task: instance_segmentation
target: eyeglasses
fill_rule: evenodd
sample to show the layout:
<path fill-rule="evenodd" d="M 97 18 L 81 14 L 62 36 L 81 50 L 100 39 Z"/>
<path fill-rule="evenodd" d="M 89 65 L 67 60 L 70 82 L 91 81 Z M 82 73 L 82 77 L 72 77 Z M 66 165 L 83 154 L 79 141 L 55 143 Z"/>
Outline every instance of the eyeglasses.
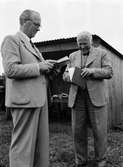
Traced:
<path fill-rule="evenodd" d="M 37 23 L 30 19 L 26 20 L 29 21 L 31 21 L 35 27 L 39 28 L 40 27 L 41 27 L 40 23 Z"/>
<path fill-rule="evenodd" d="M 38 23 L 36 23 L 32 21 L 33 25 L 37 27 L 38 29 L 41 25 Z"/>

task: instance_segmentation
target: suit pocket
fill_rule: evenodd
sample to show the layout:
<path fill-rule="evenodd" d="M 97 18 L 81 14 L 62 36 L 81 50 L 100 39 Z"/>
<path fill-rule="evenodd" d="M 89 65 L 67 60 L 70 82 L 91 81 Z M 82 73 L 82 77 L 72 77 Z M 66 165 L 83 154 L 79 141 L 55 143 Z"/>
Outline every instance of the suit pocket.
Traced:
<path fill-rule="evenodd" d="M 25 97 L 14 97 L 12 101 L 12 104 L 17 105 L 25 105 L 30 103 L 30 99 Z"/>

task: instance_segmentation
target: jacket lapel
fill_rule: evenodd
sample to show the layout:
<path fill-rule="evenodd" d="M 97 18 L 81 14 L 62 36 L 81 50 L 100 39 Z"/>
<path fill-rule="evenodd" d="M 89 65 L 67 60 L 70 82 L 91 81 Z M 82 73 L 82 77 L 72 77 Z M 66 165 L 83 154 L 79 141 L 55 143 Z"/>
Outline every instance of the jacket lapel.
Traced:
<path fill-rule="evenodd" d="M 96 53 L 95 55 L 92 47 L 90 50 L 90 52 L 85 65 L 87 68 L 96 58 Z"/>
<path fill-rule="evenodd" d="M 76 60 L 75 65 L 76 66 L 81 68 L 81 51 L 79 49 L 76 56 Z"/>
<path fill-rule="evenodd" d="M 39 59 L 40 59 L 42 62 L 43 58 L 40 53 L 36 47 L 34 48 L 32 47 L 30 43 L 22 34 L 18 32 L 17 34 L 19 37 L 21 41 L 27 50 L 37 57 Z"/>
<path fill-rule="evenodd" d="M 34 44 L 34 49 L 37 54 L 35 55 L 38 56 L 43 62 L 44 58 L 42 56 L 42 55 L 38 49 L 37 49 L 35 45 Z"/>

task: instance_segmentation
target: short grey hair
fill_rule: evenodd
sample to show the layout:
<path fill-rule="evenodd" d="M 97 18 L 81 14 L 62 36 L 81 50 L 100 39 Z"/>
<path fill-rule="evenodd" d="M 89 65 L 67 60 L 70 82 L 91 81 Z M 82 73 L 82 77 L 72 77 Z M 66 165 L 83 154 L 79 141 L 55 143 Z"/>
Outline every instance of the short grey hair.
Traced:
<path fill-rule="evenodd" d="M 27 9 L 23 11 L 19 18 L 20 23 L 21 27 L 26 21 L 31 20 L 32 20 L 32 17 L 33 13 L 39 13 L 33 10 Z"/>
<path fill-rule="evenodd" d="M 84 39 L 88 39 L 92 44 L 92 34 L 91 33 L 87 31 L 84 31 L 82 32 L 77 35 L 77 40 L 76 38 L 77 42 L 77 44 L 79 40 Z"/>

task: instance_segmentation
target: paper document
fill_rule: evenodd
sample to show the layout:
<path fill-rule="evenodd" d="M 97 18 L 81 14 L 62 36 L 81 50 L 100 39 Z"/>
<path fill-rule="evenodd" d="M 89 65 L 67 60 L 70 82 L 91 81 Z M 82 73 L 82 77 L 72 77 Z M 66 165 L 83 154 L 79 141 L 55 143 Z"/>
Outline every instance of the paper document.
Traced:
<path fill-rule="evenodd" d="M 70 60 L 68 56 L 64 56 L 66 57 L 61 58 L 55 61 L 58 61 L 55 63 L 55 67 L 59 67 L 57 68 L 62 67 L 68 64 Z"/>
<path fill-rule="evenodd" d="M 68 69 L 69 74 L 70 78 L 70 81 L 72 81 L 73 76 L 75 69 L 75 67 L 72 67 Z"/>
<path fill-rule="evenodd" d="M 68 62 L 70 61 L 68 56 L 66 56 L 57 60 L 57 63 Z"/>

